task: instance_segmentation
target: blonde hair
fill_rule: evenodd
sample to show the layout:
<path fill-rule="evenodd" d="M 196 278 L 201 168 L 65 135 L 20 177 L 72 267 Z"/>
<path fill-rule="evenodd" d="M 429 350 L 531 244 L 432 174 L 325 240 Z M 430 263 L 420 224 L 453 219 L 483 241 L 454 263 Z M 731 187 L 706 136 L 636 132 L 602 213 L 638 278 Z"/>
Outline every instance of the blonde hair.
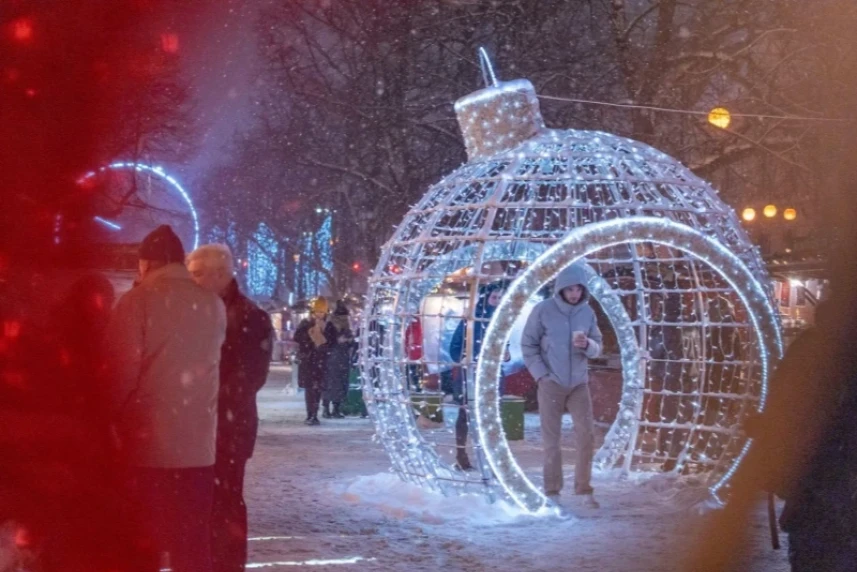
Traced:
<path fill-rule="evenodd" d="M 186 262 L 197 261 L 201 261 L 205 267 L 213 269 L 222 269 L 231 275 L 234 273 L 233 264 L 233 257 L 231 251 L 227 245 L 223 244 L 209 244 L 198 247 L 187 256 Z"/>

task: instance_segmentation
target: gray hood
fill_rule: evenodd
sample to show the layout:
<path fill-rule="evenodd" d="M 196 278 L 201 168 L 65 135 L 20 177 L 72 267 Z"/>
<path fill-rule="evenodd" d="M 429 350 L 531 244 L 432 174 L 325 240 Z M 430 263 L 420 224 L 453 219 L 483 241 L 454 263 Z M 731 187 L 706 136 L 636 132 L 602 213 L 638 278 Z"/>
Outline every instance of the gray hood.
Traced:
<path fill-rule="evenodd" d="M 585 304 L 589 298 L 589 293 L 586 287 L 587 282 L 587 275 L 585 262 L 577 261 L 560 272 L 555 281 L 554 292 L 554 296 L 559 306 L 562 311 L 567 311 Z M 574 285 L 581 285 L 584 290 L 583 295 L 578 303 L 573 306 L 569 304 L 562 298 L 561 293 L 562 289 Z"/>

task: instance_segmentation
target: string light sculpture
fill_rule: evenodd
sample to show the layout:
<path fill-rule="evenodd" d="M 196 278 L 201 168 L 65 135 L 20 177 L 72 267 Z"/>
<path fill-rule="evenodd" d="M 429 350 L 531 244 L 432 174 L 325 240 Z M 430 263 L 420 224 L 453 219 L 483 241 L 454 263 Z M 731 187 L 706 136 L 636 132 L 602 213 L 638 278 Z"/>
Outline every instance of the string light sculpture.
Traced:
<path fill-rule="evenodd" d="M 621 467 L 624 472 L 655 469 L 701 472 L 715 495 L 725 486 L 750 444 L 740 429 L 745 415 L 764 406 L 767 378 L 782 350 L 778 319 L 772 304 L 772 290 L 758 250 L 751 244 L 734 211 L 719 199 L 715 190 L 675 160 L 648 145 L 602 132 L 548 129 L 544 125 L 534 89 L 527 80 L 498 82 L 485 56 L 490 86 L 458 100 L 455 106 L 469 161 L 434 185 L 408 213 L 384 247 L 371 281 L 362 323 L 361 361 L 364 397 L 394 470 L 404 479 L 447 494 L 479 492 L 491 499 L 504 496 L 533 514 L 553 514 L 557 508 L 546 501 L 532 480 L 516 463 L 502 430 L 498 385 L 503 354 L 513 327 L 525 320 L 527 310 L 561 269 L 582 258 L 589 268 L 588 285 L 606 333 L 605 352 L 618 355 L 624 381 L 619 412 L 594 462 L 600 468 Z M 465 324 L 465 346 L 460 362 L 429 355 L 418 361 L 437 372 L 460 366 L 476 472 L 456 471 L 451 462 L 455 446 L 450 430 L 417 423 L 408 381 L 405 330 L 414 318 Z M 425 297 L 445 292 L 450 281 L 465 285 L 465 309 L 426 311 Z M 477 311 L 488 286 L 513 279 L 490 321 Z M 474 334 L 485 331 L 479 355 L 474 352 Z"/>

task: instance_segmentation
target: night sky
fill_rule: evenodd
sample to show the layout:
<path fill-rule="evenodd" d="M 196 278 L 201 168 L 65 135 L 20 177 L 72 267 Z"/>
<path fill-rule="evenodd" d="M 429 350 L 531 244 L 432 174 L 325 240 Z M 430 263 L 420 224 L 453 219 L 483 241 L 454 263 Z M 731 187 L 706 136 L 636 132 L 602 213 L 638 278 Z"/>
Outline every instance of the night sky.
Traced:
<path fill-rule="evenodd" d="M 183 75 L 193 91 L 195 107 L 194 116 L 198 119 L 201 138 L 199 151 L 189 163 L 178 170 L 193 195 L 199 194 L 194 187 L 204 176 L 207 170 L 216 165 L 236 131 L 246 127 L 251 120 L 254 107 L 253 89 L 258 74 L 255 68 L 257 47 L 254 29 L 259 11 L 270 0 L 230 0 L 217 2 L 208 2 L 206 6 L 182 8 L 173 18 L 182 39 L 181 50 Z"/>

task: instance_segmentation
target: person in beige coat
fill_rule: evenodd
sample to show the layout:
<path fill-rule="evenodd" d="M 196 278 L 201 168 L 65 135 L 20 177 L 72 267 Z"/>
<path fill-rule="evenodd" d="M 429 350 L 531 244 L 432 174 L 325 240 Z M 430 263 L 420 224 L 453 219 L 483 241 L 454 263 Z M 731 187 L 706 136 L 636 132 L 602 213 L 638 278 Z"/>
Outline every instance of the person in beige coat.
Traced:
<path fill-rule="evenodd" d="M 128 490 L 140 524 L 140 570 L 158 570 L 161 553 L 167 552 L 173 572 L 211 572 L 210 525 L 213 494 L 220 356 L 226 328 L 225 307 L 219 297 L 195 284 L 184 265 L 184 251 L 180 241 L 169 226 L 160 226 L 146 237 L 140 247 L 140 283 L 119 300 L 106 336 L 110 356 L 109 401 L 113 422 L 113 436 L 119 455 L 128 471 Z"/>

